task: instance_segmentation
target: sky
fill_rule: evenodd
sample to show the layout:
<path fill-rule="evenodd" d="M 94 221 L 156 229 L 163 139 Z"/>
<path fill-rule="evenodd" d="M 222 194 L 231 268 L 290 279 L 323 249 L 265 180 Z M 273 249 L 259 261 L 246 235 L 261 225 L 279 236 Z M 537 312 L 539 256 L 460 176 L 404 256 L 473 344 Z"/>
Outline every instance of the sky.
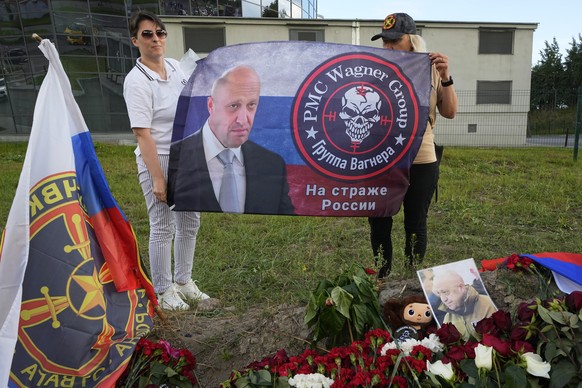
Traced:
<path fill-rule="evenodd" d="M 539 52 L 545 48 L 545 40 L 550 44 L 555 37 L 564 58 L 573 38 L 580 42 L 579 36 L 582 32 L 582 0 L 555 0 L 551 1 L 537 0 L 431 0 L 400 0 L 394 1 L 372 0 L 318 0 L 318 14 L 329 19 L 376 19 L 383 20 L 389 13 L 403 12 L 408 13 L 414 20 L 432 21 L 493 22 L 539 23 L 533 35 L 532 66 L 540 60 Z"/>

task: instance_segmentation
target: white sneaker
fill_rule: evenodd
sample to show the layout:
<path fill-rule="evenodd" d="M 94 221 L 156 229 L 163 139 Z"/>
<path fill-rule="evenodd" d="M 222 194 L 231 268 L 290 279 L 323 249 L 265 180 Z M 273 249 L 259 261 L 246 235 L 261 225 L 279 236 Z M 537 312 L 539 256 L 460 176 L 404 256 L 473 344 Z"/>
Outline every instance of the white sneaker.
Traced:
<path fill-rule="evenodd" d="M 206 294 L 199 290 L 199 289 L 195 283 L 191 278 L 187 283 L 183 285 L 175 283 L 176 291 L 183 297 L 187 299 L 200 300 L 209 299 L 210 297 Z"/>
<path fill-rule="evenodd" d="M 172 286 L 162 293 L 158 295 L 158 302 L 161 308 L 167 310 L 185 310 L 189 309 L 189 305 L 182 300 L 178 294 L 174 285 Z"/>

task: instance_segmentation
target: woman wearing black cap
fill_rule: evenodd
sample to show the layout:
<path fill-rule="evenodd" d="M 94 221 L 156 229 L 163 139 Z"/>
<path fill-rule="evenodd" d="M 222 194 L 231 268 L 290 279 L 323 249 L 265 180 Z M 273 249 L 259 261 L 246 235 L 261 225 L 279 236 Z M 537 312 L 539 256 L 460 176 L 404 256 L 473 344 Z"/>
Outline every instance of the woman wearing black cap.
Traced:
<path fill-rule="evenodd" d="M 431 90 L 429 118 L 426 130 L 423 137 L 421 146 L 414 160 L 410 170 L 410 184 L 403 202 L 405 235 L 406 233 L 405 253 L 409 265 L 413 267 L 422 261 L 425 255 L 427 246 L 427 218 L 429 206 L 438 181 L 439 173 L 439 168 L 435 149 L 433 129 L 435 125 L 437 107 L 441 116 L 451 119 L 455 117 L 457 110 L 457 97 L 449 71 L 448 56 L 435 52 L 428 54 L 432 64 L 432 86 Z M 384 48 L 396 50 L 419 52 L 426 52 L 426 46 L 422 37 L 416 34 L 416 26 L 414 20 L 408 15 L 404 13 L 395 13 L 387 16 L 384 21 L 382 32 L 372 37 L 373 41 L 382 38 Z M 386 276 L 391 272 L 392 256 L 392 243 L 391 239 L 392 217 L 383 217 L 379 218 L 369 218 L 371 243 L 376 258 L 382 252 L 384 262 L 379 272 L 379 279 Z"/>

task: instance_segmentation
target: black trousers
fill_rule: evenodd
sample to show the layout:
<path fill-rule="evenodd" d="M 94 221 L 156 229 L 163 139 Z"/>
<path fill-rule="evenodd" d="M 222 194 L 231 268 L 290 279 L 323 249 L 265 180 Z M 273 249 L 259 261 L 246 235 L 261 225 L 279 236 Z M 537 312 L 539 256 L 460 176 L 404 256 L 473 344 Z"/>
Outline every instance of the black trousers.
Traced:
<path fill-rule="evenodd" d="M 427 219 L 429 207 L 438 182 L 439 174 L 439 162 L 425 164 L 413 164 L 410 170 L 410 185 L 407 191 L 403 202 L 404 218 L 404 226 L 406 238 L 405 245 L 405 255 L 411 265 L 422 260 L 425 255 L 428 241 L 427 230 Z M 393 222 L 392 217 L 368 217 L 370 228 L 370 236 L 372 248 L 375 257 L 382 253 L 384 271 L 387 275 L 391 269 L 393 255 L 391 234 Z"/>

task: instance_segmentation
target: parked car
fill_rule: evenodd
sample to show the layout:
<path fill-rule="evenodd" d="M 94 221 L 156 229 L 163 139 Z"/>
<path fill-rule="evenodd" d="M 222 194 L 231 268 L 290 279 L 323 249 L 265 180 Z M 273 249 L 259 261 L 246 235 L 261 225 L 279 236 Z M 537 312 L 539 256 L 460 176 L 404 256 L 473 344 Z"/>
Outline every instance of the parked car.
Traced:
<path fill-rule="evenodd" d="M 0 98 L 4 98 L 7 97 L 7 90 L 6 83 L 4 78 L 0 78 Z"/>
<path fill-rule="evenodd" d="M 9 60 L 12 64 L 20 65 L 23 64 L 28 63 L 28 57 L 26 52 L 24 48 L 12 48 L 7 51 L 7 56 Z"/>
<path fill-rule="evenodd" d="M 91 34 L 96 41 L 96 45 L 99 46 L 99 41 L 96 36 L 98 33 L 98 29 L 93 26 L 92 30 L 83 23 L 79 22 L 73 22 L 65 28 L 64 32 L 67 36 L 66 40 L 68 44 L 75 45 L 87 45 L 91 43 Z"/>

